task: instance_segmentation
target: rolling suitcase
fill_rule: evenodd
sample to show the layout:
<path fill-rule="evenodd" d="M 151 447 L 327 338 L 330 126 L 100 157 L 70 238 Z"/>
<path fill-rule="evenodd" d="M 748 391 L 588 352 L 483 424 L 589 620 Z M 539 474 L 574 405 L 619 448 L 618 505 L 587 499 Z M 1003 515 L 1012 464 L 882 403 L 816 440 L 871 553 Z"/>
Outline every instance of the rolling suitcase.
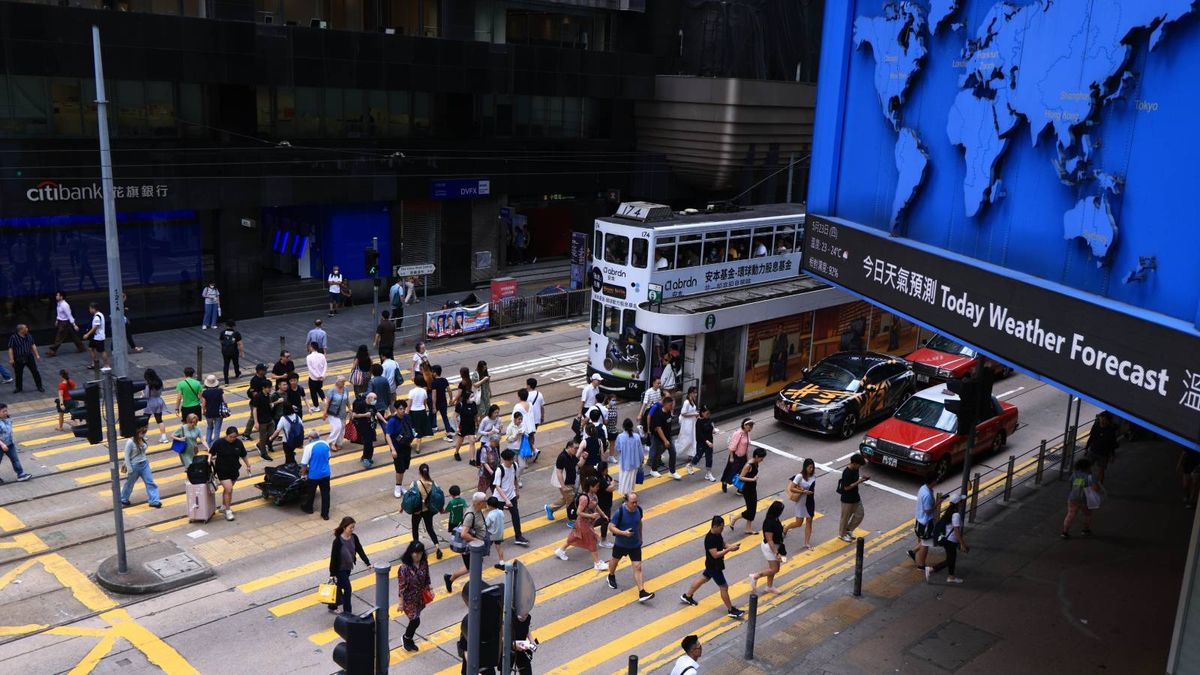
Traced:
<path fill-rule="evenodd" d="M 215 513 L 215 493 L 209 483 L 199 484 L 186 483 L 186 489 L 187 509 L 189 522 L 208 522 Z"/>

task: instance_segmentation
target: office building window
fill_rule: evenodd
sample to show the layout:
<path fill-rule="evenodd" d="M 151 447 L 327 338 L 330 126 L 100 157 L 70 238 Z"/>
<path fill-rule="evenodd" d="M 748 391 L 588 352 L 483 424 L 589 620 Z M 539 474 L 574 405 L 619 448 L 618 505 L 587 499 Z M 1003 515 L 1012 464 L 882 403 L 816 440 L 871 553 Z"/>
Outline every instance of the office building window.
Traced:
<path fill-rule="evenodd" d="M 173 88 L 170 82 L 164 82 L 148 81 L 145 88 L 146 114 L 150 134 L 156 136 L 173 136 L 176 132 L 175 105 Z"/>
<path fill-rule="evenodd" d="M 411 126 L 411 93 L 402 91 L 388 92 L 389 107 L 387 133 L 391 137 L 405 137 L 409 135 Z"/>
<path fill-rule="evenodd" d="M 79 79 L 63 78 L 53 78 L 50 84 L 51 108 L 54 134 L 62 135 L 79 136 L 84 134 L 82 113 L 80 83 Z"/>
<path fill-rule="evenodd" d="M 294 111 L 293 126 L 294 134 L 298 137 L 318 137 L 322 134 L 321 125 L 322 119 L 321 96 L 322 90 L 318 88 L 304 87 L 297 87 L 294 91 Z"/>
<path fill-rule="evenodd" d="M 413 135 L 418 137 L 431 135 L 432 131 L 431 116 L 432 118 L 433 99 L 432 95 L 428 93 L 416 92 L 412 94 L 413 106 L 413 111 L 412 115 L 413 123 Z"/>
<path fill-rule="evenodd" d="M 206 129 L 202 126 L 204 117 L 201 85 L 194 83 L 179 83 L 179 115 L 180 120 L 179 129 L 181 134 L 186 137 L 199 138 L 204 136 Z"/>
<path fill-rule="evenodd" d="M 49 129 L 47 116 L 48 104 L 48 97 L 45 78 L 14 76 L 9 79 L 9 92 L 12 108 L 11 127 L 13 135 L 26 136 L 39 136 L 47 134 Z"/>

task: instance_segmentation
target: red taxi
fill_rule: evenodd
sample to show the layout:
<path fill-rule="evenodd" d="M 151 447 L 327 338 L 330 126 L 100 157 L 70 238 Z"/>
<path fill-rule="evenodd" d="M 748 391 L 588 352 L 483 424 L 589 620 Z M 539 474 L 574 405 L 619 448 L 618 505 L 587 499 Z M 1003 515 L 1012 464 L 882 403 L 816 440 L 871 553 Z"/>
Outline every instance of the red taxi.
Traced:
<path fill-rule="evenodd" d="M 979 359 L 983 357 L 985 367 L 990 368 L 997 379 L 1006 376 L 1010 370 L 1001 364 L 981 356 L 973 349 L 941 335 L 934 335 L 931 339 L 927 340 L 921 348 L 907 355 L 905 359 L 912 363 L 912 368 L 918 385 L 964 377 L 970 373 Z"/>

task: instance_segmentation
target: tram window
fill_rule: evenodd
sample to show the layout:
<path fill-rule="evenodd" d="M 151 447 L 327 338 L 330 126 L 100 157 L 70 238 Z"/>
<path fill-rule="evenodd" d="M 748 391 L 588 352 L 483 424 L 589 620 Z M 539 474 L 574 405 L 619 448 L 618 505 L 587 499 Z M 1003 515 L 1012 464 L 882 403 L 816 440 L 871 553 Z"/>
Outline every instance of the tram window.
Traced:
<path fill-rule="evenodd" d="M 648 240 L 644 238 L 636 238 L 633 240 L 632 259 L 631 266 L 641 269 L 645 269 L 647 265 L 648 249 Z"/>
<path fill-rule="evenodd" d="M 763 257 L 771 254 L 773 250 L 773 227 L 755 228 L 753 238 L 753 246 L 752 253 L 753 257 Z"/>
<path fill-rule="evenodd" d="M 617 340 L 621 334 L 620 318 L 621 320 L 620 311 L 617 307 L 608 306 L 604 308 L 603 334 L 610 339 Z"/>
<path fill-rule="evenodd" d="M 701 257 L 701 250 L 700 235 L 684 235 L 679 238 L 679 244 L 677 250 L 677 268 L 686 268 L 699 266 Z"/>
<path fill-rule="evenodd" d="M 749 257 L 750 249 L 749 250 L 750 243 L 749 230 L 738 230 L 730 233 L 728 257 L 728 261 L 741 261 L 745 260 Z"/>
<path fill-rule="evenodd" d="M 623 334 L 627 339 L 631 339 L 636 342 L 640 343 L 642 338 L 642 331 L 638 330 L 636 326 L 636 310 L 626 308 L 623 312 L 623 325 L 622 330 Z"/>
<path fill-rule="evenodd" d="M 726 246 L 725 233 L 711 233 L 705 236 L 703 258 L 705 265 L 717 264 L 725 262 L 725 252 Z"/>
<path fill-rule="evenodd" d="M 614 234 L 607 234 L 605 239 L 604 256 L 605 262 L 618 265 L 628 265 L 629 243 L 629 238 L 627 237 Z"/>
<path fill-rule="evenodd" d="M 603 249 L 602 242 L 603 244 L 603 233 L 597 230 L 595 233 L 594 245 L 591 253 L 594 256 L 598 256 Z"/>
<path fill-rule="evenodd" d="M 790 253 L 794 250 L 793 243 L 795 236 L 795 228 L 791 225 L 781 226 L 776 236 L 775 245 L 775 253 L 781 255 Z"/>
<path fill-rule="evenodd" d="M 675 237 L 669 237 L 667 238 L 661 238 L 656 242 L 655 255 L 655 270 L 661 270 L 671 269 L 675 267 Z"/>
<path fill-rule="evenodd" d="M 593 300 L 591 310 L 591 331 L 596 334 L 602 334 L 603 306 L 597 301 Z"/>

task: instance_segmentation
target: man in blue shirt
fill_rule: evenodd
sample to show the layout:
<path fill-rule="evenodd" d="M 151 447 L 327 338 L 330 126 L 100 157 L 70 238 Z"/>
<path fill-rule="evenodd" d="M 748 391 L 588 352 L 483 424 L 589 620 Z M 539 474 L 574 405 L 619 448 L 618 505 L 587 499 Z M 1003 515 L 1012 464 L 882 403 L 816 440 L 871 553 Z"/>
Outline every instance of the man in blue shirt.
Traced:
<path fill-rule="evenodd" d="M 608 571 L 607 582 L 610 588 L 617 589 L 615 572 L 621 558 L 628 556 L 632 564 L 635 583 L 639 590 L 638 603 L 645 602 L 653 598 L 656 594 L 645 591 L 642 564 L 642 528 L 643 512 L 638 503 L 638 494 L 632 491 L 625 494 L 623 503 L 614 513 L 610 521 L 609 530 L 614 536 L 614 547 L 612 551 L 612 557 L 608 563 Z"/>
<path fill-rule="evenodd" d="M 320 439 L 319 434 L 316 430 L 310 430 L 307 435 L 307 442 L 300 462 L 303 476 L 307 479 L 305 500 L 301 508 L 305 512 L 312 515 L 317 488 L 321 493 L 321 517 L 325 520 L 329 520 L 330 493 L 330 448 L 327 442 Z"/>
<path fill-rule="evenodd" d="M 927 580 L 932 569 L 926 566 L 926 560 L 929 548 L 933 545 L 933 535 L 940 499 L 934 494 L 933 487 L 937 481 L 937 476 L 935 472 L 930 472 L 925 478 L 924 482 L 918 492 L 915 510 L 915 524 L 914 528 L 917 541 L 916 547 L 908 552 L 915 562 L 917 567 L 925 571 Z"/>
<path fill-rule="evenodd" d="M 0 452 L 9 459 L 17 476 L 17 481 L 26 481 L 33 477 L 30 473 L 25 472 L 20 462 L 16 445 L 13 436 L 12 420 L 10 418 L 7 404 L 0 403 Z"/>

